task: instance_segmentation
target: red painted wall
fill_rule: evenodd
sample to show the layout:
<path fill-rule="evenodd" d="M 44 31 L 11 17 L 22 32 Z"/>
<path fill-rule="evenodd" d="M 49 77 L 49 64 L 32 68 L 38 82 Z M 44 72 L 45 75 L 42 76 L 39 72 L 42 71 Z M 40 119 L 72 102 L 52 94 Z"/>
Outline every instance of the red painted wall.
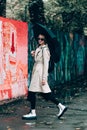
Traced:
<path fill-rule="evenodd" d="M 9 98 L 14 98 L 27 94 L 28 86 L 28 52 L 28 27 L 27 23 L 19 21 L 9 19 L 0 17 L 0 100 L 11 99 Z"/>

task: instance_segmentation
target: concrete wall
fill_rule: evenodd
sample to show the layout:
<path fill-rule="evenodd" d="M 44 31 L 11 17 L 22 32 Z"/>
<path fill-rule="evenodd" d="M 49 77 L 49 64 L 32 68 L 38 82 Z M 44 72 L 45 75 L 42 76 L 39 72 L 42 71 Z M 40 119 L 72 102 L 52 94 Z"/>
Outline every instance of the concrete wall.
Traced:
<path fill-rule="evenodd" d="M 13 20 L 5 18 L 0 17 L 0 101 L 8 99 L 20 97 L 21 96 L 27 94 L 28 86 L 28 26 L 26 22 L 22 22 L 15 20 Z"/>
<path fill-rule="evenodd" d="M 28 86 L 28 58 L 27 60 L 28 56 L 28 27 L 27 23 L 21 21 L 27 21 L 28 23 L 29 17 L 28 6 L 29 0 L 6 0 L 6 12 L 5 16 L 3 15 L 5 18 L 0 17 L 0 101 L 8 99 L 20 97 L 21 96 L 27 94 Z"/>

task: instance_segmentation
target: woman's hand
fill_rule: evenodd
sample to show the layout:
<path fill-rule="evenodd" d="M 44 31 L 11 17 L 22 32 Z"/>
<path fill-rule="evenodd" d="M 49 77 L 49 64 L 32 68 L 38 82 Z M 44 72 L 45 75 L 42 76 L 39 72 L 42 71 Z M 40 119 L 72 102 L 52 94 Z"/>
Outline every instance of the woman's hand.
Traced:
<path fill-rule="evenodd" d="M 35 51 L 34 50 L 32 51 L 31 52 L 32 57 L 36 56 L 35 55 Z"/>
<path fill-rule="evenodd" d="M 42 83 L 43 86 L 44 84 L 45 86 L 46 82 L 43 78 Z"/>

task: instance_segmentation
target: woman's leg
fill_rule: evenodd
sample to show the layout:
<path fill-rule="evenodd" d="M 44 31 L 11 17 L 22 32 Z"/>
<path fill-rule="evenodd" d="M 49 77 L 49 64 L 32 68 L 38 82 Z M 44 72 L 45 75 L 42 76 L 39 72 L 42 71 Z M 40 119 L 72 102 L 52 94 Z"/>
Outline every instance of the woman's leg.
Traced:
<path fill-rule="evenodd" d="M 53 93 L 43 93 L 41 94 L 43 98 L 44 96 L 44 99 L 48 101 L 49 100 L 53 102 L 54 104 L 58 105 L 59 103 L 59 102 L 55 97 Z"/>
<path fill-rule="evenodd" d="M 34 109 L 35 109 L 36 101 L 36 93 L 34 92 L 29 91 L 28 94 L 28 101 L 30 101 L 31 106 L 31 110 Z"/>
<path fill-rule="evenodd" d="M 44 99 L 52 101 L 55 105 L 56 104 L 59 109 L 58 119 L 59 118 L 64 114 L 64 113 L 67 109 L 68 108 L 60 103 L 59 102 L 55 97 L 53 93 L 44 93 L 41 95 L 45 98 Z"/>
<path fill-rule="evenodd" d="M 36 119 L 36 113 L 35 109 L 36 101 L 36 93 L 34 92 L 30 92 L 29 90 L 28 95 L 27 101 L 28 100 L 29 100 L 31 105 L 31 110 L 29 114 L 23 115 L 22 119 L 29 119 L 27 120 L 32 119 Z"/>

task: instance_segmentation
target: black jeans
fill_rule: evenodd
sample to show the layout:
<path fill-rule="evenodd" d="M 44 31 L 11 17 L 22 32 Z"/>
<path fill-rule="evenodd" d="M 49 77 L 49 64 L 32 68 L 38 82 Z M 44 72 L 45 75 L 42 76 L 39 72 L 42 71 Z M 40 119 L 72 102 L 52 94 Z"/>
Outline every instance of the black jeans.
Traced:
<path fill-rule="evenodd" d="M 59 103 L 59 101 L 57 100 L 52 92 L 48 93 L 41 93 L 41 95 L 44 99 L 48 101 L 49 100 L 53 102 L 54 104 L 58 105 Z M 35 109 L 36 101 L 36 92 L 33 92 L 29 91 L 28 94 L 28 100 L 30 101 L 31 105 L 31 109 Z"/>

